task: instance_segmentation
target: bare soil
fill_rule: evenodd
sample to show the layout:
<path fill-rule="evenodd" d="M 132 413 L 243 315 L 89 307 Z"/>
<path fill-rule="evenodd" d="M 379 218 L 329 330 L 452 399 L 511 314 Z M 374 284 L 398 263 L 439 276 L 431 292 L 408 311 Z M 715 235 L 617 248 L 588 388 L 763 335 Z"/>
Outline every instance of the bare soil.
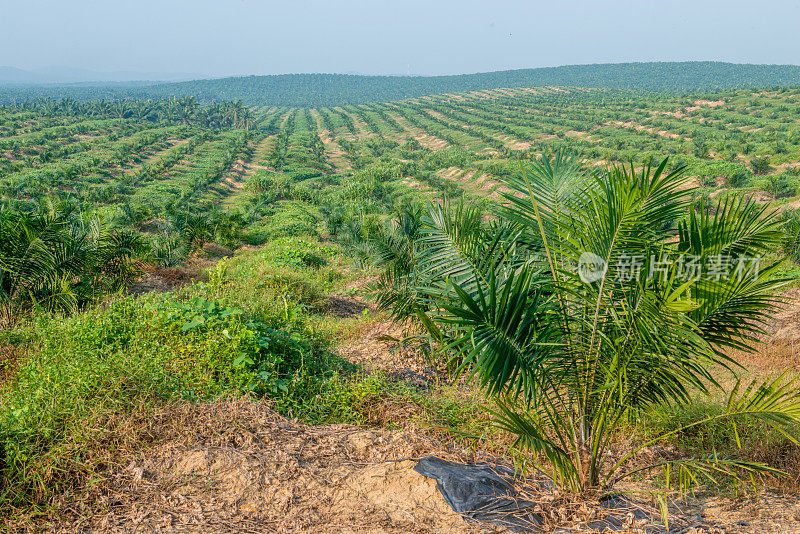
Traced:
<path fill-rule="evenodd" d="M 228 398 L 201 404 L 179 403 L 108 422 L 121 435 L 136 433 L 149 437 L 133 449 L 119 448 L 95 459 L 95 478 L 80 491 L 60 496 L 47 520 L 37 520 L 35 529 L 25 520 L 5 523 L 8 531 L 108 533 L 145 532 L 173 533 L 240 532 L 449 533 L 506 532 L 505 528 L 468 521 L 452 510 L 438 489 L 436 482 L 413 471 L 418 458 L 431 455 L 456 462 L 497 462 L 496 458 L 481 456 L 413 429 L 391 431 L 340 425 L 309 426 L 276 414 L 266 401 Z M 678 499 L 670 503 L 682 532 L 715 533 L 800 532 L 798 499 L 765 493 L 757 498 L 734 500 L 717 497 Z M 537 509 L 547 520 L 546 532 L 598 532 L 577 526 L 598 516 L 596 499 L 565 499 L 553 493 L 540 495 L 541 504 Z M 655 522 L 631 517 L 617 532 L 655 532 Z M 654 508 L 643 503 L 642 508 L 652 516 Z"/>
<path fill-rule="evenodd" d="M 153 444 L 135 452 L 126 451 L 109 460 L 100 480 L 80 495 L 74 495 L 59 503 L 60 512 L 42 527 L 49 532 L 417 532 L 489 532 L 497 530 L 469 524 L 448 506 L 433 481 L 413 471 L 414 458 L 434 452 L 445 458 L 468 460 L 468 456 L 421 434 L 361 429 L 345 425 L 307 426 L 275 414 L 266 402 L 255 402 L 245 399 L 225 399 L 203 404 L 175 404 L 148 416 L 148 421 L 120 422 L 124 428 L 146 426 L 150 435 L 156 437 Z M 8 525 L 12 530 L 22 525 Z"/>
<path fill-rule="evenodd" d="M 204 245 L 203 253 L 198 253 L 186 260 L 183 265 L 174 267 L 164 267 L 147 264 L 141 264 L 142 274 L 136 279 L 127 283 L 127 292 L 134 294 L 139 294 L 157 291 L 167 291 L 179 288 L 195 280 L 203 280 L 205 276 L 205 270 L 215 265 L 220 258 L 234 255 L 232 251 L 211 243 Z"/>

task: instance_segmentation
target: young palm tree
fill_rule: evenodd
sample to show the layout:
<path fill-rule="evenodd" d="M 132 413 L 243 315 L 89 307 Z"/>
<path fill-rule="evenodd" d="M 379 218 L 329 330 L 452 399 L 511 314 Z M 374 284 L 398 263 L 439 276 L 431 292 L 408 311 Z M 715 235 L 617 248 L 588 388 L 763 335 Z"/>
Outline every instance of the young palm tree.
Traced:
<path fill-rule="evenodd" d="M 707 393 L 717 384 L 710 370 L 715 366 L 736 366 L 725 354 L 725 348 L 749 348 L 777 300 L 773 295 L 781 283 L 771 276 L 774 266 L 755 265 L 780 242 L 781 234 L 776 214 L 751 202 L 729 200 L 715 207 L 703 202 L 695 210 L 680 169 L 667 174 L 667 162 L 640 170 L 613 167 L 592 174 L 585 171 L 576 157 L 561 153 L 534 163 L 506 182 L 513 192 L 506 195 L 507 203 L 492 228 L 478 219 L 433 206 L 419 240 L 411 284 L 414 293 L 425 297 L 416 311 L 430 332 L 462 356 L 463 365 L 498 402 L 496 414 L 499 425 L 517 436 L 517 443 L 547 457 L 555 480 L 565 489 L 579 491 L 608 487 L 627 474 L 620 472 L 626 458 L 608 466 L 610 441 L 625 420 L 647 408 L 667 403 L 689 403 L 694 392 Z M 779 380 L 732 391 L 726 410 L 708 420 L 735 422 L 744 417 L 756 418 L 781 429 L 800 421 L 800 398 L 790 382 Z M 768 467 L 715 456 L 690 458 L 671 461 L 682 470 L 764 469 Z"/>
<path fill-rule="evenodd" d="M 377 283 L 370 289 L 379 306 L 392 310 L 393 317 L 399 322 L 416 315 L 418 305 L 417 295 L 411 282 L 417 254 L 417 246 L 421 228 L 422 211 L 417 205 L 400 210 L 392 220 L 372 235 L 360 235 L 368 249 L 369 255 L 377 266 L 383 271 Z"/>
<path fill-rule="evenodd" d="M 62 312 L 69 312 L 118 287 L 136 271 L 133 261 L 141 246 L 139 237 L 129 232 L 110 232 L 96 220 L 84 221 L 69 205 L 55 203 L 45 197 L 34 211 L 22 211 L 0 206 L 0 321 L 7 323 L 19 318 L 23 312 L 35 307 Z"/>

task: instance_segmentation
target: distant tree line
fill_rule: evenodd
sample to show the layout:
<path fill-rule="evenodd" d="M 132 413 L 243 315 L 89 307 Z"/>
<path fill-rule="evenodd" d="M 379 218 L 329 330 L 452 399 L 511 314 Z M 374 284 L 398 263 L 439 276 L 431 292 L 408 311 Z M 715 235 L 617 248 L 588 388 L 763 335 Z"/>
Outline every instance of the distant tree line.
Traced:
<path fill-rule="evenodd" d="M 390 101 L 435 94 L 506 87 L 537 86 L 570 86 L 619 88 L 678 93 L 753 87 L 787 86 L 800 84 L 800 66 L 736 64 L 717 62 L 652 62 L 640 63 L 577 65 L 446 76 L 369 76 L 334 74 L 297 74 L 239 77 L 146 85 L 139 83 L 93 84 L 76 84 L 56 86 L 0 86 L 0 104 L 16 103 L 35 98 L 61 98 L 66 96 L 82 101 L 136 98 L 152 99 L 193 96 L 205 102 L 239 99 L 245 106 L 264 105 L 317 107 Z"/>

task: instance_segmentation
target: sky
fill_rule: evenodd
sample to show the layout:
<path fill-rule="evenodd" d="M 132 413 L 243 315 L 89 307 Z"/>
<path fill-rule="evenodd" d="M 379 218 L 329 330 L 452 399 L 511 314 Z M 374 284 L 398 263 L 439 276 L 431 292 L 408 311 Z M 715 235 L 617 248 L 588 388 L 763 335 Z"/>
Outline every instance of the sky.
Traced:
<path fill-rule="evenodd" d="M 279 1 L 231 0 L 0 0 L 0 65 L 32 70 L 56 66 L 104 71 L 135 71 L 169 73 L 197 73 L 210 76 L 315 72 L 434 75 L 575 64 L 640 61 L 716 60 L 743 63 L 800 64 L 800 1 L 680 0 L 639 1 L 583 0 L 518 1 L 420 0 L 287 0 Z"/>

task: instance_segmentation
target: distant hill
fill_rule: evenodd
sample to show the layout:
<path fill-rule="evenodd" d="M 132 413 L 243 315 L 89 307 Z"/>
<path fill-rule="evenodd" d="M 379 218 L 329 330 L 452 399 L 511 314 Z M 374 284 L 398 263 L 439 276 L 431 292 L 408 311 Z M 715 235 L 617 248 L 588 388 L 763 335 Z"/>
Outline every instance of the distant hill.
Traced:
<path fill-rule="evenodd" d="M 205 78 L 202 74 L 180 73 L 166 73 L 131 71 L 123 71 L 103 72 L 83 69 L 64 67 L 51 67 L 32 70 L 25 70 L 8 66 L 0 66 L 0 84 L 22 84 L 26 85 L 51 84 L 64 84 L 94 82 L 110 83 L 139 81 L 162 82 L 172 82 Z"/>
<path fill-rule="evenodd" d="M 415 77 L 395 76 L 363 76 L 332 74 L 308 74 L 240 77 L 164 84 L 147 90 L 150 94 L 162 96 L 185 94 L 193 94 L 203 100 L 240 99 L 247 105 L 276 105 L 309 106 L 353 104 L 375 101 L 390 101 L 433 94 L 504 87 L 555 85 L 626 88 L 676 92 L 763 86 L 800 84 L 800 66 L 751 65 L 711 62 L 684 62 L 680 63 L 635 63 L 580 65 L 503 71 L 449 76 Z"/>
<path fill-rule="evenodd" d="M 35 83 L 41 80 L 32 72 L 8 66 L 0 66 L 0 83 Z"/>
<path fill-rule="evenodd" d="M 626 88 L 654 91 L 685 92 L 720 90 L 737 88 L 800 85 L 800 65 L 760 65 L 713 62 L 652 62 L 647 63 L 592 64 L 504 71 L 447 76 L 369 76 L 338 74 L 299 74 L 222 78 L 147 85 L 113 84 L 78 85 L 54 87 L 32 86 L 0 89 L 0 103 L 16 102 L 39 97 L 88 99 L 111 98 L 156 98 L 193 95 L 204 101 L 239 99 L 246 105 L 326 106 L 397 100 L 433 94 L 505 87 L 555 85 L 566 86 Z"/>

